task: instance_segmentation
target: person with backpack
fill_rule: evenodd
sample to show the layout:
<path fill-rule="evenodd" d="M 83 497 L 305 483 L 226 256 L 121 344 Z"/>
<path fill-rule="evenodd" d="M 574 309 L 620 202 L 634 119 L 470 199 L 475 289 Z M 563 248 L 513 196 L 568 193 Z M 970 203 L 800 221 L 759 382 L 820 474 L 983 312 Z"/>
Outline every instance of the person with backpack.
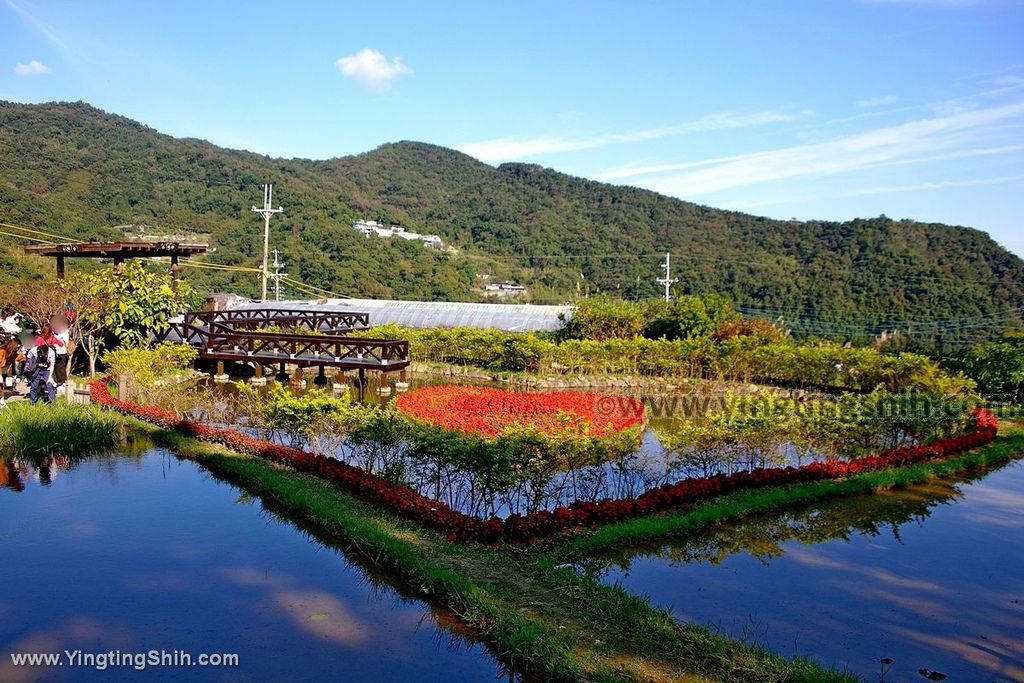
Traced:
<path fill-rule="evenodd" d="M 31 403 L 36 403 L 41 398 L 47 403 L 53 403 L 56 399 L 56 386 L 53 375 L 56 356 L 54 347 L 42 341 L 42 337 L 37 337 L 36 342 L 28 351 L 25 364 L 24 374 L 29 384 L 30 391 L 29 396 Z"/>
<path fill-rule="evenodd" d="M 54 380 L 59 390 L 67 381 L 71 349 L 70 330 L 67 319 L 61 315 L 53 315 L 50 321 L 50 326 L 53 336 L 53 344 L 55 355 Z"/>

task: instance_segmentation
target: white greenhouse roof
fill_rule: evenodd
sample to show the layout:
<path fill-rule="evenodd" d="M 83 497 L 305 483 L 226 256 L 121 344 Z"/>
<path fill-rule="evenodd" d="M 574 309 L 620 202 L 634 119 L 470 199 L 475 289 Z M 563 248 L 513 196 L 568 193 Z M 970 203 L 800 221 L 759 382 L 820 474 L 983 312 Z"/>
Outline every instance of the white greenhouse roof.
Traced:
<path fill-rule="evenodd" d="M 236 304 L 231 308 L 308 308 L 312 310 L 340 310 L 369 313 L 371 325 L 392 323 L 413 328 L 450 327 L 472 327 L 513 331 L 550 331 L 558 329 L 563 325 L 558 315 L 571 316 L 572 306 L 563 305 L 507 304 L 387 300 L 346 298 L 342 299 L 322 299 L 314 301 L 294 300 L 261 303 L 255 302 Z"/>

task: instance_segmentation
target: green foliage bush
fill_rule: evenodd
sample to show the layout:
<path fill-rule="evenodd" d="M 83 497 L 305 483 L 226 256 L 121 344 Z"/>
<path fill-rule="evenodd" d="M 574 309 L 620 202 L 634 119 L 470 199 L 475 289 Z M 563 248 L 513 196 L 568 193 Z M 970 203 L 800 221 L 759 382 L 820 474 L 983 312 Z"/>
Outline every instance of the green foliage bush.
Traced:
<path fill-rule="evenodd" d="M 345 443 L 357 451 L 363 468 L 396 480 L 402 479 L 401 460 L 398 456 L 402 440 L 406 437 L 405 421 L 393 404 L 375 405 L 352 401 L 347 392 L 335 397 L 326 390 L 316 389 L 302 393 L 296 393 L 280 383 L 271 383 L 265 391 L 240 382 L 236 384 L 240 399 L 248 405 L 246 413 L 252 421 L 251 425 L 265 432 L 268 437 L 293 441 L 293 445 L 306 446 L 315 453 L 334 456 Z"/>
<path fill-rule="evenodd" d="M 181 372 L 190 366 L 197 356 L 197 352 L 193 347 L 182 344 L 163 342 L 151 348 L 141 347 L 122 347 L 106 352 L 102 358 L 112 376 L 125 378 L 137 389 L 147 390 L 152 388 L 160 381 Z"/>
<path fill-rule="evenodd" d="M 1024 328 L 1007 331 L 1000 339 L 977 345 L 967 352 L 951 360 L 951 366 L 962 371 L 977 382 L 979 390 L 984 394 L 1000 400 L 1019 403 L 1024 399 Z"/>
<path fill-rule="evenodd" d="M 587 340 L 632 339 L 640 336 L 652 339 L 689 339 L 709 336 L 725 323 L 740 319 L 733 304 L 728 298 L 716 295 L 682 295 L 669 302 L 658 299 L 638 303 L 612 299 L 606 294 L 577 301 L 571 316 L 564 320 L 564 325 L 557 335 L 560 340 Z"/>

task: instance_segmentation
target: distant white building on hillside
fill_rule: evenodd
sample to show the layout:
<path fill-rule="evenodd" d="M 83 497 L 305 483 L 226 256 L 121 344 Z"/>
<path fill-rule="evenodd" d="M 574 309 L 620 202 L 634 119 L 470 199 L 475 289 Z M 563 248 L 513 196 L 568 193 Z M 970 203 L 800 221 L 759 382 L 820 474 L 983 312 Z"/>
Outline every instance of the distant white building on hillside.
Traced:
<path fill-rule="evenodd" d="M 408 240 L 421 241 L 428 247 L 441 249 L 444 245 L 440 237 L 436 235 L 425 235 L 407 230 L 404 226 L 396 225 L 385 225 L 377 221 L 359 219 L 352 222 L 352 227 L 367 237 L 376 236 L 386 238 L 396 237 Z"/>
<path fill-rule="evenodd" d="M 527 288 L 519 283 L 511 282 L 504 282 L 485 283 L 483 288 L 485 297 L 503 298 L 510 297 L 522 296 L 527 293 Z"/>

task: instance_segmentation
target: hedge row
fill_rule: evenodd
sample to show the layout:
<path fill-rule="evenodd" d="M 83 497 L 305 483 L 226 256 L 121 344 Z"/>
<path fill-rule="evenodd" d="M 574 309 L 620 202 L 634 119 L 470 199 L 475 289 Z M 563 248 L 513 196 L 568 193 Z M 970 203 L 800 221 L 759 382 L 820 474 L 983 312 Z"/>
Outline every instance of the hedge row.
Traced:
<path fill-rule="evenodd" d="M 974 387 L 965 377 L 949 375 L 936 362 L 918 353 L 885 353 L 873 347 L 848 347 L 829 342 L 801 343 L 788 339 L 772 342 L 751 336 L 720 340 L 705 337 L 673 340 L 644 338 L 558 341 L 532 333 L 518 333 L 468 327 L 415 329 L 386 324 L 372 329 L 373 337 L 409 340 L 411 357 L 416 361 L 468 365 L 499 371 L 528 371 L 554 375 L 601 375 L 614 374 L 694 378 L 741 382 L 756 382 L 869 391 L 881 385 L 890 391 L 916 390 L 937 393 L 961 393 Z"/>

